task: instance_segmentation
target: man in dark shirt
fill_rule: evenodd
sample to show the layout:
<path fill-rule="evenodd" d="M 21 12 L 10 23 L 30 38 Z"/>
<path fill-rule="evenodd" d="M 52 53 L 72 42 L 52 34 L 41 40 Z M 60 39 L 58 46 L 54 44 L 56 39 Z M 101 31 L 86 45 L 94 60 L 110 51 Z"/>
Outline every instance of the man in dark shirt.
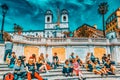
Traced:
<path fill-rule="evenodd" d="M 91 57 L 90 58 L 93 63 L 94 63 L 96 58 L 95 57 L 93 54 L 94 53 L 91 53 Z"/>
<path fill-rule="evenodd" d="M 105 63 L 106 55 L 105 53 L 102 58 L 103 65 Z"/>
<path fill-rule="evenodd" d="M 56 52 L 55 54 L 54 52 L 53 61 L 53 65 L 54 69 L 58 68 L 56 67 L 59 66 L 59 59 Z"/>
<path fill-rule="evenodd" d="M 12 55 L 10 59 L 10 64 L 8 64 L 9 68 L 13 68 L 15 64 L 16 58 L 15 52 L 12 52 Z"/>
<path fill-rule="evenodd" d="M 88 71 L 92 72 L 93 71 L 93 67 L 90 60 L 88 62 Z"/>
<path fill-rule="evenodd" d="M 113 74 L 114 76 L 116 68 L 114 63 L 109 59 L 105 62 L 105 64 L 104 65 L 108 72 L 108 74 Z"/>
<path fill-rule="evenodd" d="M 71 55 L 69 56 L 69 60 L 72 64 L 73 59 L 75 59 L 74 54 L 75 53 L 71 53 Z"/>

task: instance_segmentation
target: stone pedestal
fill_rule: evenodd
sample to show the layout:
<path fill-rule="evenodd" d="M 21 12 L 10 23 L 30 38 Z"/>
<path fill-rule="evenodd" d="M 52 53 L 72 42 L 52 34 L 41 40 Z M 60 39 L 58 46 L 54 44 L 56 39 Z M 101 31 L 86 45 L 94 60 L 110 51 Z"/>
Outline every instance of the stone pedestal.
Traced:
<path fill-rule="evenodd" d="M 50 46 L 51 47 L 47 47 L 47 49 L 45 50 L 47 50 L 45 54 L 47 53 L 49 56 L 48 57 L 51 63 L 52 61 L 52 55 L 53 57 L 52 52 L 52 47 Z"/>
<path fill-rule="evenodd" d="M 66 59 L 69 59 L 70 54 L 71 56 L 72 51 L 72 47 L 70 46 L 66 46 Z"/>
<path fill-rule="evenodd" d="M 15 52 L 17 57 L 24 55 L 24 45 L 22 44 L 14 44 L 13 46 L 13 50 L 11 51 Z"/>
<path fill-rule="evenodd" d="M 3 59 L 4 57 L 5 49 L 4 48 L 4 44 L 0 44 L 0 63 L 4 63 Z"/>
<path fill-rule="evenodd" d="M 107 50 L 107 54 L 111 54 L 110 49 L 110 47 L 108 45 L 106 48 Z"/>
<path fill-rule="evenodd" d="M 116 62 L 116 63 L 120 63 L 120 58 L 119 60 L 120 56 L 120 52 L 118 51 L 120 51 L 118 46 L 113 46 L 112 48 L 112 52 L 111 56 L 112 60 Z"/>

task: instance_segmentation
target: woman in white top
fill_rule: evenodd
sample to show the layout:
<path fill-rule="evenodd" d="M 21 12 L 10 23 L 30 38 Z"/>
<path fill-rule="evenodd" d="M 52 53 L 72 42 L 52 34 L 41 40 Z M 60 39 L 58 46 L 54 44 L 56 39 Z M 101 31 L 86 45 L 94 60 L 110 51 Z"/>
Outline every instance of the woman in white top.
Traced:
<path fill-rule="evenodd" d="M 86 60 L 85 59 L 86 64 L 88 60 L 89 62 L 91 55 L 91 53 L 87 53 Z"/>

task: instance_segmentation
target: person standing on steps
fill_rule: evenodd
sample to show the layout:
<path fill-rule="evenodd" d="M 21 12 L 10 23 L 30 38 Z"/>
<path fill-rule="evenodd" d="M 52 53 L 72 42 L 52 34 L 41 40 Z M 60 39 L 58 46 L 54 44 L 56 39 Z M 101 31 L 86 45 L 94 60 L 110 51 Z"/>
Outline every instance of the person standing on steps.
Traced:
<path fill-rule="evenodd" d="M 5 40 L 5 51 L 4 58 L 4 62 L 6 62 L 6 59 L 8 55 L 11 57 L 13 46 L 12 40 L 9 38 Z"/>

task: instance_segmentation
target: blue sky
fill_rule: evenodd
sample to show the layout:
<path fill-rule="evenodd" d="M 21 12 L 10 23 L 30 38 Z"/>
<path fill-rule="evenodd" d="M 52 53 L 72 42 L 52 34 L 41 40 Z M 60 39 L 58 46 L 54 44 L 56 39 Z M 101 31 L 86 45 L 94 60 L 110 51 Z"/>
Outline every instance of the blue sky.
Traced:
<path fill-rule="evenodd" d="M 47 9 L 48 10 L 52 10 L 54 18 L 54 22 L 58 21 L 57 20 L 57 5 L 59 5 L 60 9 L 60 10 L 65 9 L 67 9 L 69 12 L 69 26 L 71 31 L 75 30 L 78 27 L 85 23 L 91 25 L 91 26 L 95 24 L 97 25 L 98 29 L 102 29 L 102 19 L 101 15 L 99 15 L 97 10 L 98 6 L 101 2 L 108 2 L 109 6 L 109 10 L 105 16 L 106 19 L 112 12 L 113 12 L 118 8 L 120 7 L 120 0 L 0 0 L 0 5 L 3 5 L 1 4 L 6 3 L 9 7 L 8 13 L 7 13 L 5 21 L 5 25 L 4 30 L 7 31 L 13 31 L 13 24 L 16 23 L 22 26 L 24 30 L 43 30 L 44 28 L 44 15 Z M 2 12 L 0 8 L 0 25 L 1 27 L 2 19 Z"/>

